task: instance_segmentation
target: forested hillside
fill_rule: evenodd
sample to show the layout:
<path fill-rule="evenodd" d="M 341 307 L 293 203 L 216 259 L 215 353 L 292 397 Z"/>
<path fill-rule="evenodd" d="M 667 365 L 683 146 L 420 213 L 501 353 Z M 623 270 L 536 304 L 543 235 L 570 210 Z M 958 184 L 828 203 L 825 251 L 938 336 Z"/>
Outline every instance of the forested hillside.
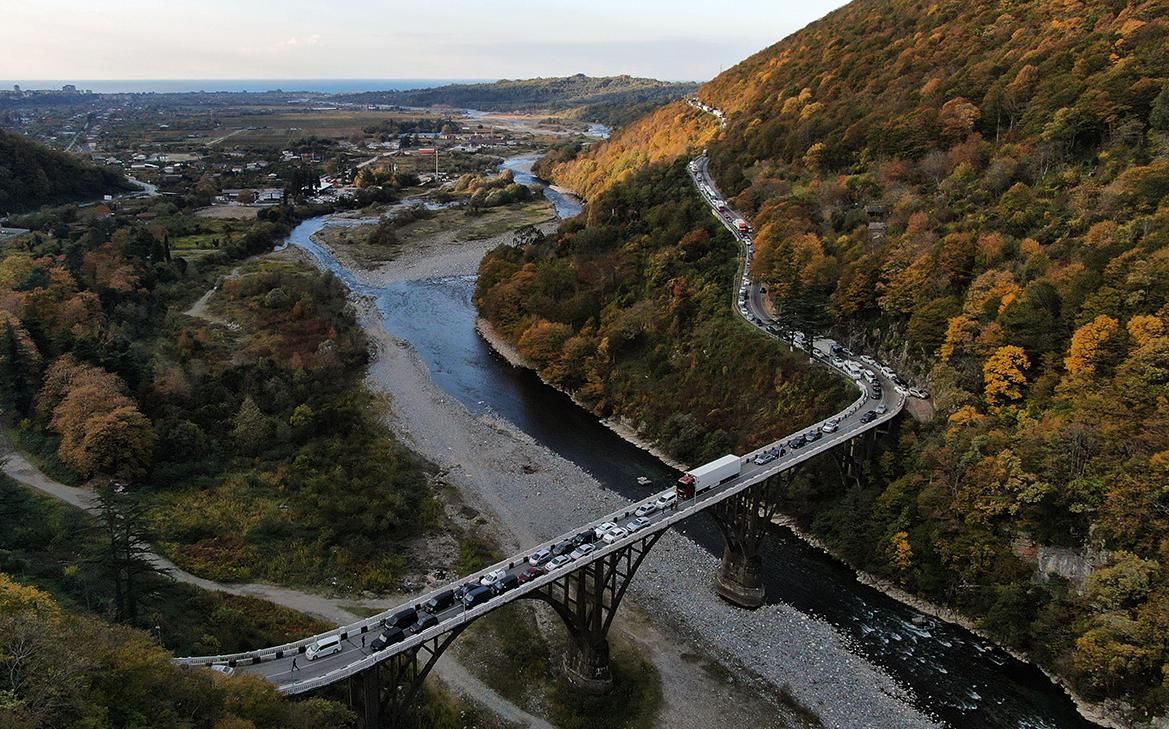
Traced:
<path fill-rule="evenodd" d="M 785 507 L 853 562 L 971 614 L 1005 643 L 1027 650 L 1092 700 L 1111 700 L 1135 718 L 1165 713 L 1169 704 L 1169 269 L 1169 7 L 1166 2 L 911 2 L 907 0 L 859 0 L 732 68 L 699 90 L 701 99 L 728 112 L 728 127 L 707 142 L 683 114 L 674 140 L 659 111 L 553 171 L 555 179 L 590 196 L 589 229 L 600 226 L 611 192 L 641 177 L 629 167 L 662 160 L 655 174 L 684 176 L 669 157 L 705 145 L 715 178 L 758 228 L 755 277 L 766 283 L 771 301 L 793 327 L 835 333 L 858 348 L 874 350 L 933 390 L 937 414 L 932 423 L 908 428 L 872 470 L 864 486 L 845 491 L 828 476 L 808 483 Z M 1036 556 L 1058 549 L 1080 568 L 1038 574 Z M 572 266 L 581 253 L 576 245 L 541 266 Z M 654 299 L 649 288 L 621 302 L 629 310 Z M 516 306 L 532 308 L 536 296 L 520 291 Z M 652 206 L 632 201 L 630 218 Z M 683 399 L 689 394 L 669 389 L 662 397 Z"/>
<path fill-rule="evenodd" d="M 593 77 L 577 74 L 573 76 L 501 81 L 477 84 L 456 84 L 426 89 L 384 92 L 366 92 L 339 96 L 341 100 L 364 104 L 372 103 L 422 107 L 441 106 L 500 112 L 532 112 L 567 113 L 582 119 L 619 127 L 660 105 L 692 93 L 698 84 L 667 82 L 624 75 L 613 77 Z"/>
<path fill-rule="evenodd" d="M 66 153 L 53 150 L 14 133 L 0 130 L 0 214 L 7 212 L 18 212 L 41 206 L 68 202 L 99 199 L 102 195 L 127 190 L 131 187 L 120 174 L 103 169 Z"/>

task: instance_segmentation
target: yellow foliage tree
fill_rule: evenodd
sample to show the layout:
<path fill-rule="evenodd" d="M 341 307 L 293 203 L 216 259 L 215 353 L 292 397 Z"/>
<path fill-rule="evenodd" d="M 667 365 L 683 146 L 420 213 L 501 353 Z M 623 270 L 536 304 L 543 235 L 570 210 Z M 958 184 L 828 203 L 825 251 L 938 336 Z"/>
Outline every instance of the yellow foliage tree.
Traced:
<path fill-rule="evenodd" d="M 956 354 L 966 353 L 973 344 L 979 329 L 979 323 L 966 315 L 960 315 L 950 319 L 944 341 L 940 351 L 941 356 L 944 361 L 948 361 Z"/>
<path fill-rule="evenodd" d="M 1153 339 L 1164 335 L 1165 330 L 1163 318 L 1152 315 L 1136 315 L 1129 320 L 1126 326 L 1128 332 L 1134 341 L 1137 347 L 1143 347 Z"/>
<path fill-rule="evenodd" d="M 1027 383 L 1025 372 L 1031 364 L 1024 350 L 1016 345 L 1007 345 L 998 348 L 983 365 L 985 400 L 993 406 L 1000 405 L 1018 400 L 1022 397 L 1022 387 Z"/>
<path fill-rule="evenodd" d="M 1065 366 L 1070 376 L 1089 376 L 1095 373 L 1097 367 L 1106 353 L 1105 346 L 1109 339 L 1116 334 L 1119 326 L 1117 320 L 1101 313 L 1092 321 L 1078 328 L 1071 339 L 1069 355 L 1065 360 Z"/>

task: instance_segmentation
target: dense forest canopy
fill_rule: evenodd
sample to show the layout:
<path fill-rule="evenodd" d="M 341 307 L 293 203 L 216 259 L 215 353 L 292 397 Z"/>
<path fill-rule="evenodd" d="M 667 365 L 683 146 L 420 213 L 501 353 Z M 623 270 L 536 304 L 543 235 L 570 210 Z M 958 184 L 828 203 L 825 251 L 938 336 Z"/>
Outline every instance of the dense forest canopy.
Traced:
<path fill-rule="evenodd" d="M 686 96 L 698 88 L 696 83 L 667 82 L 624 75 L 613 77 L 592 77 L 579 74 L 573 76 L 516 80 L 503 80 L 492 83 L 456 84 L 426 89 L 382 92 L 366 92 L 337 96 L 340 100 L 364 104 L 385 104 L 416 107 L 439 106 L 501 112 L 570 112 L 581 119 L 619 126 L 663 103 Z"/>
<path fill-rule="evenodd" d="M 1162 1 L 933 2 L 858 0 L 728 70 L 698 92 L 729 117 L 724 131 L 702 127 L 680 103 L 664 109 L 551 170 L 552 177 L 590 197 L 590 228 L 613 191 L 638 178 L 637 168 L 708 148 L 715 179 L 758 229 L 754 277 L 767 285 L 770 301 L 789 323 L 834 334 L 886 358 L 934 391 L 934 421 L 907 429 L 874 465 L 864 486 L 845 490 L 829 477 L 811 481 L 789 497 L 786 508 L 856 564 L 972 614 L 1001 640 L 1028 651 L 1091 699 L 1110 702 L 1137 719 L 1167 712 L 1169 696 L 1169 335 L 1169 4 Z M 1037 556 L 1060 550 L 1079 568 L 1041 572 Z M 563 250 L 539 266 L 571 265 L 580 252 Z M 516 307 L 531 309 L 536 295 L 519 290 Z M 654 298 L 647 294 L 624 303 L 631 311 Z"/>
<path fill-rule="evenodd" d="M 0 130 L 0 214 L 7 212 L 19 212 L 45 205 L 98 199 L 106 194 L 132 189 L 120 173 L 103 169 L 72 155 L 54 150 L 17 134 Z"/>

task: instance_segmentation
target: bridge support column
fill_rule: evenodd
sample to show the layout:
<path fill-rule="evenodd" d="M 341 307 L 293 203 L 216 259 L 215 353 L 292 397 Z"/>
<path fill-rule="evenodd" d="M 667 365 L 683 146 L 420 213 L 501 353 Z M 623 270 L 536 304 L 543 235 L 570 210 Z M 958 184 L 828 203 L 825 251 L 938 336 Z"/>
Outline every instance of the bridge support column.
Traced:
<path fill-rule="evenodd" d="M 629 545 L 564 576 L 539 590 L 529 593 L 528 597 L 548 602 L 562 619 L 570 634 L 570 642 L 563 661 L 566 680 L 586 692 L 599 695 L 609 692 L 613 686 L 607 635 L 618 607 L 634 574 L 648 552 L 662 535 L 658 532 Z"/>
<path fill-rule="evenodd" d="M 731 604 L 750 609 L 756 609 L 764 604 L 765 592 L 762 576 L 760 551 L 766 531 L 777 509 L 777 503 L 770 496 L 773 488 L 790 486 L 799 468 L 792 468 L 722 501 L 709 510 L 724 537 L 725 543 L 724 553 L 716 581 L 716 593 Z"/>

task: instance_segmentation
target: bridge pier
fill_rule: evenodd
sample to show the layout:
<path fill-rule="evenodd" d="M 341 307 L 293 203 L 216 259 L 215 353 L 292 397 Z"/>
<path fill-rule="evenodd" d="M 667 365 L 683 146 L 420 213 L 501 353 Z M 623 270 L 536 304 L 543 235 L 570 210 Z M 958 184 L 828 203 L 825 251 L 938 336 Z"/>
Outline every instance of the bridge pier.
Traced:
<path fill-rule="evenodd" d="M 563 663 L 566 680 L 582 690 L 597 695 L 608 693 L 614 687 L 607 636 L 617 610 L 631 580 L 649 550 L 656 544 L 663 532 L 656 532 L 562 577 L 539 590 L 529 593 L 528 597 L 544 601 L 556 611 L 568 629 L 570 640 Z"/>
<path fill-rule="evenodd" d="M 718 503 L 709 511 L 724 538 L 725 548 L 716 580 L 716 592 L 723 599 L 735 605 L 749 609 L 761 607 L 765 600 L 765 588 L 763 583 L 760 552 L 764 536 L 778 507 L 775 499 L 770 498 L 773 489 L 789 487 L 800 468 L 796 467 L 778 474 Z"/>

